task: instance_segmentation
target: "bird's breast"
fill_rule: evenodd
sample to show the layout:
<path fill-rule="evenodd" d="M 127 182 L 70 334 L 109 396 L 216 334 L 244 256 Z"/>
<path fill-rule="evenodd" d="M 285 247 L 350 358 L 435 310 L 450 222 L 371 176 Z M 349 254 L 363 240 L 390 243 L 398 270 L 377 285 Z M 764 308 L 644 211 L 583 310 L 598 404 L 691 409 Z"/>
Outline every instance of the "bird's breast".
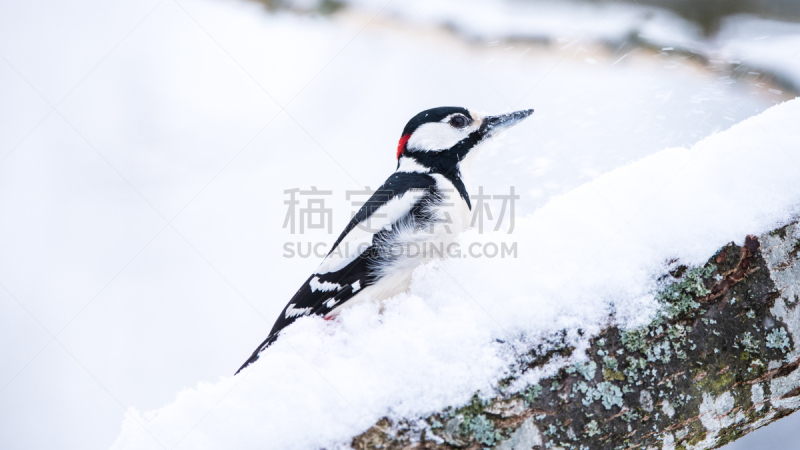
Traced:
<path fill-rule="evenodd" d="M 458 235 L 470 226 L 471 212 L 469 205 L 459 192 L 455 185 L 449 179 L 442 175 L 438 174 L 432 175 L 436 181 L 436 191 L 440 200 L 431 205 L 431 212 L 436 222 L 433 239 L 442 240 L 449 242 L 454 242 Z"/>

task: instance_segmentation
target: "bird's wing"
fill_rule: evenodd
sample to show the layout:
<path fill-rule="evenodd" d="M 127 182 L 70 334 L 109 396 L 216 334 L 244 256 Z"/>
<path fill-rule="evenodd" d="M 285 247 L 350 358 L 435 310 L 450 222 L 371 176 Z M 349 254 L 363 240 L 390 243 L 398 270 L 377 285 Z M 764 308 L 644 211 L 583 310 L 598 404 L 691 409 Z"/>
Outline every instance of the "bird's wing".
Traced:
<path fill-rule="evenodd" d="M 274 342 L 279 332 L 299 318 L 306 315 L 326 315 L 353 297 L 362 289 L 376 282 L 375 270 L 380 264 L 380 259 L 385 256 L 379 243 L 386 241 L 386 235 L 426 214 L 424 207 L 434 193 L 435 179 L 428 174 L 399 172 L 392 175 L 370 198 L 360 209 L 348 224 L 316 271 L 306 281 L 288 303 L 276 321 L 268 337 L 253 353 L 240 370 L 258 358 L 258 354 Z"/>

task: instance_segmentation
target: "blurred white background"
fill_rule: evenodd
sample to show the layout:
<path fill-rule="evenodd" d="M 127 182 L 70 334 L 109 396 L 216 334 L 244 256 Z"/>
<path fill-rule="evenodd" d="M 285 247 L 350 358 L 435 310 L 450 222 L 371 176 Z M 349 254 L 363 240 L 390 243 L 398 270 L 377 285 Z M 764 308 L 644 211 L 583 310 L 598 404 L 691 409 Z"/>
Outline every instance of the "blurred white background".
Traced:
<path fill-rule="evenodd" d="M 392 0 L 357 0 L 347 4 L 309 0 L 292 3 L 213 0 L 75 1 L 0 1 L 0 446 L 4 449 L 97 449 L 110 447 L 119 431 L 126 408 L 148 411 L 170 402 L 181 389 L 232 374 L 267 333 L 279 311 L 318 262 L 315 257 L 284 259 L 282 245 L 288 241 L 332 241 L 334 237 L 318 229 L 299 238 L 283 228 L 285 189 L 316 187 L 333 191 L 334 233 L 343 227 L 353 209 L 344 191 L 378 186 L 394 168 L 396 142 L 407 119 L 425 108 L 447 105 L 463 106 L 491 113 L 534 107 L 531 123 L 481 159 L 474 176 L 475 185 L 514 184 L 522 196 L 517 212 L 520 217 L 598 175 L 668 147 L 688 146 L 800 92 L 800 25 L 772 18 L 795 19 L 797 11 L 738 3 L 714 15 L 671 1 L 672 11 L 638 3 L 505 2 Z M 798 417 L 790 417 L 725 448 L 729 449 L 796 448 Z"/>

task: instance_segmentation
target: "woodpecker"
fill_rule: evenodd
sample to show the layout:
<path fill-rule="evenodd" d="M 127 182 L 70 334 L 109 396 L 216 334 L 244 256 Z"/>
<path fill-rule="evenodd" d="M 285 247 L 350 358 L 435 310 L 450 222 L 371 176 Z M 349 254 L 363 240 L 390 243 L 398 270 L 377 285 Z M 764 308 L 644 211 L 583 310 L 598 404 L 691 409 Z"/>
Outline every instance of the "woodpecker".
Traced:
<path fill-rule="evenodd" d="M 260 353 L 274 342 L 282 330 L 302 316 L 319 315 L 329 320 L 345 308 L 365 300 L 378 301 L 408 290 L 413 270 L 418 266 L 437 257 L 443 257 L 442 252 L 412 252 L 408 250 L 414 243 L 416 249 L 425 248 L 424 243 L 440 249 L 455 241 L 459 233 L 468 228 L 472 208 L 467 190 L 470 167 L 481 146 L 500 131 L 515 125 L 532 114 L 532 109 L 494 116 L 485 116 L 462 107 L 439 107 L 420 112 L 406 124 L 397 147 L 397 169 L 358 211 L 335 242 L 332 248 L 315 272 L 305 282 L 282 311 L 269 334 L 236 373 L 258 359 Z"/>

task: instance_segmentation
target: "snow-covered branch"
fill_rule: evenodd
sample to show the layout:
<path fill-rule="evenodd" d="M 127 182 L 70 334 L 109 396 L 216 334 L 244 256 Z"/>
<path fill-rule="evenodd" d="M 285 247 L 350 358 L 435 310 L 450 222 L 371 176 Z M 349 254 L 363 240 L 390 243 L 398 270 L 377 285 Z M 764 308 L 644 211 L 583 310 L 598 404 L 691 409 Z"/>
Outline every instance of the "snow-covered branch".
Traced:
<path fill-rule="evenodd" d="M 703 449 L 719 447 L 756 429 L 788 415 L 800 408 L 800 287 L 800 226 L 796 222 L 760 236 L 748 236 L 742 248 L 732 243 L 720 249 L 703 267 L 689 268 L 682 265 L 668 275 L 675 280 L 658 294 L 663 309 L 649 325 L 630 331 L 611 326 L 592 339 L 588 360 L 565 368 L 521 392 L 484 399 L 475 396 L 470 404 L 414 420 L 394 422 L 384 419 L 352 441 L 354 449 L 408 449 L 495 448 L 507 450 L 556 448 L 571 449 Z M 569 356 L 575 349 L 564 346 L 541 354 L 531 353 L 522 357 L 530 367 L 543 366 L 556 355 Z"/>

